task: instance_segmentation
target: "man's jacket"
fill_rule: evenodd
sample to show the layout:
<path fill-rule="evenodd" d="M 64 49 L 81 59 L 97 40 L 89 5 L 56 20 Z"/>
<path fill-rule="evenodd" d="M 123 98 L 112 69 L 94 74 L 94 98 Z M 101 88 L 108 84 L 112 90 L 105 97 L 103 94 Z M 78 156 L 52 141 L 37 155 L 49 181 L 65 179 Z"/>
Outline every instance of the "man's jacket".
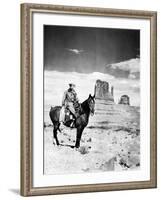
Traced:
<path fill-rule="evenodd" d="M 65 90 L 62 101 L 62 106 L 65 106 L 63 105 L 67 106 L 69 102 L 70 103 L 74 103 L 79 101 L 78 100 L 77 94 L 74 89 L 68 89 L 66 92 Z"/>

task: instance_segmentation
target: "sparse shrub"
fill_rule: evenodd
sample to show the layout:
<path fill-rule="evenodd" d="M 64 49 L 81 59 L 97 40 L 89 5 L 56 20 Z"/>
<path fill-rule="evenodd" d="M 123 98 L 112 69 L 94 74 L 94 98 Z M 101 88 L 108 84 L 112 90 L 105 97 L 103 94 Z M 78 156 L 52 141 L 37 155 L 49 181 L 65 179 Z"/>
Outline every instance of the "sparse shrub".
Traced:
<path fill-rule="evenodd" d="M 89 151 L 89 148 L 86 146 L 82 146 L 79 148 L 79 152 L 84 155 L 85 153 L 86 155 Z"/>
<path fill-rule="evenodd" d="M 87 142 L 91 142 L 92 140 L 90 137 L 87 141 Z"/>

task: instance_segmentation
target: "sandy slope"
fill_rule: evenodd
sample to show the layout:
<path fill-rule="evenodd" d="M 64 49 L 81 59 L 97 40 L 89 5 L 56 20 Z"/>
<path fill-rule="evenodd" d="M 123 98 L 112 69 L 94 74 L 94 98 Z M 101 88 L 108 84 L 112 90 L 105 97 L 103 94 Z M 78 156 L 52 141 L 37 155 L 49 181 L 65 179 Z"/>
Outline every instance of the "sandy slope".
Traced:
<path fill-rule="evenodd" d="M 63 133 L 59 133 L 58 136 L 60 142 L 62 146 L 53 145 L 52 131 L 52 127 L 48 124 L 44 132 L 45 145 L 44 158 L 44 170 L 45 174 L 59 174 L 70 173 L 93 172 L 111 171 L 116 170 L 116 171 L 125 170 L 135 170 L 139 169 L 140 165 L 140 122 L 139 124 L 140 114 L 139 107 L 135 107 L 123 105 L 112 105 L 96 104 L 96 110 L 95 115 L 91 117 L 88 125 L 85 129 L 83 133 L 81 142 L 81 146 L 78 150 L 72 149 L 69 145 L 75 145 L 76 130 L 71 130 L 68 128 L 64 128 Z"/>

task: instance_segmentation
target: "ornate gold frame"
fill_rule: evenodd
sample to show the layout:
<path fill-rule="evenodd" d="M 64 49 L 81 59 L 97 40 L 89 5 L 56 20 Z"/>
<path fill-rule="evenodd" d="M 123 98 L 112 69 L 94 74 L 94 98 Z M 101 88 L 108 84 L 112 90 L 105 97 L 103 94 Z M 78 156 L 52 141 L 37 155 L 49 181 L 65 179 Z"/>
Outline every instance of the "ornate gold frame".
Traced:
<path fill-rule="evenodd" d="M 157 13 L 152 11 L 124 10 L 114 9 L 83 7 L 77 7 L 57 5 L 29 4 L 22 4 L 21 7 L 21 195 L 25 196 L 36 195 L 60 194 L 69 193 L 92 192 L 115 190 L 136 189 L 151 188 L 155 188 L 157 185 Z M 150 180 L 148 181 L 129 182 L 104 184 L 92 184 L 80 185 L 48 187 L 34 188 L 32 182 L 32 81 L 33 77 L 32 72 L 32 15 L 34 12 L 43 13 L 59 13 L 77 15 L 103 16 L 108 17 L 134 18 L 141 19 L 146 19 L 150 20 L 150 24 L 151 28 L 150 33 L 150 42 L 151 46 L 150 53 L 150 68 L 151 72 L 150 79 L 150 137 Z"/>

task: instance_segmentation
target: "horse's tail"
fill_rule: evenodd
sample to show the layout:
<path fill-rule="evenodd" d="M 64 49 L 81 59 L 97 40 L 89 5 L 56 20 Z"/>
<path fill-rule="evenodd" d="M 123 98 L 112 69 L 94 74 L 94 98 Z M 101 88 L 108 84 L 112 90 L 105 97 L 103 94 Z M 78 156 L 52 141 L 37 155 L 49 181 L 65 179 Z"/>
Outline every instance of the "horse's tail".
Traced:
<path fill-rule="evenodd" d="M 61 106 L 53 106 L 55 107 L 51 106 L 49 113 L 50 118 L 53 123 L 55 122 L 53 121 L 59 121 L 59 118 Z"/>

